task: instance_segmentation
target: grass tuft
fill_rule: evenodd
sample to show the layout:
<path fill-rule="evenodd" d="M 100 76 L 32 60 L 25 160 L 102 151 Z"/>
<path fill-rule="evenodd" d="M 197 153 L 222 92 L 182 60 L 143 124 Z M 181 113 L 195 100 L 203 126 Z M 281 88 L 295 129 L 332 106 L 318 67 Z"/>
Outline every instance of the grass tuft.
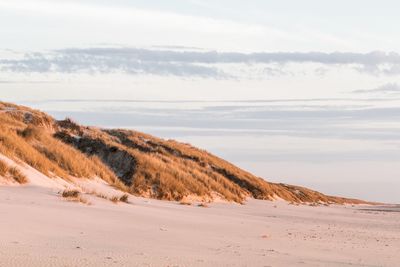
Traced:
<path fill-rule="evenodd" d="M 1 160 L 0 161 L 0 176 L 5 177 L 7 177 L 8 176 L 12 178 L 17 182 L 21 184 L 24 184 L 28 182 L 28 180 L 26 176 L 16 167 L 11 167 L 5 162 Z"/>
<path fill-rule="evenodd" d="M 9 168 L 8 164 L 1 160 L 0 161 L 0 176 L 4 176 L 2 177 L 6 176 L 7 172 L 8 174 Z"/>
<path fill-rule="evenodd" d="M 64 190 L 62 193 L 62 197 L 67 198 L 78 198 L 80 196 L 80 192 L 77 190 Z"/>
<path fill-rule="evenodd" d="M 123 194 L 125 195 L 122 195 L 119 199 L 120 202 L 129 203 L 129 195 L 127 194 Z"/>
<path fill-rule="evenodd" d="M 8 172 L 10 173 L 10 174 L 14 179 L 14 180 L 20 184 L 24 184 L 28 182 L 28 180 L 26 176 L 22 173 L 15 167 L 11 167 Z"/>
<path fill-rule="evenodd" d="M 90 205 L 91 204 L 86 198 L 82 197 L 80 192 L 77 190 L 64 190 L 61 194 L 63 198 L 65 198 L 70 201 L 79 202 L 83 203 L 84 204 Z"/>

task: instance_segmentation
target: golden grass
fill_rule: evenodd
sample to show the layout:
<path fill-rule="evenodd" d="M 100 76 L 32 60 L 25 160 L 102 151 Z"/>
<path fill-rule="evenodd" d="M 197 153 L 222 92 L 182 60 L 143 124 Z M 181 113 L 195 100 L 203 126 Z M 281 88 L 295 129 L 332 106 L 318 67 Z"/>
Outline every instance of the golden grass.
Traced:
<path fill-rule="evenodd" d="M 178 150 L 174 147 L 166 146 L 163 141 L 159 140 L 147 135 L 126 131 L 108 131 L 114 136 L 118 136 L 122 142 L 127 146 L 126 151 L 133 155 L 137 161 L 136 174 L 132 177 L 133 183 L 131 190 L 135 193 L 141 194 L 150 191 L 153 197 L 170 200 L 180 200 L 186 196 L 191 195 L 201 196 L 205 198 L 212 198 L 212 193 L 215 192 L 225 199 L 231 201 L 242 202 L 249 193 L 244 190 L 221 173 L 217 172 L 210 168 L 205 167 L 204 162 L 200 161 L 195 157 Z M 133 149 L 129 143 L 134 143 L 140 149 Z M 188 145 L 181 145 L 185 147 Z M 161 143 L 161 145 L 155 145 Z"/>
<path fill-rule="evenodd" d="M 38 151 L 23 138 L 18 135 L 15 130 L 2 128 L 0 132 L 0 153 L 8 156 L 14 159 L 18 159 L 26 163 L 36 169 L 49 176 L 57 175 L 61 177 L 67 177 L 66 173 L 62 169 L 52 162 Z"/>
<path fill-rule="evenodd" d="M 92 140 L 92 147 L 86 147 L 90 150 L 103 150 L 105 145 L 111 151 L 115 148 L 126 153 L 135 159 L 134 172 L 130 178 L 131 183 L 130 192 L 140 195 L 149 195 L 156 198 L 170 200 L 180 200 L 189 195 L 195 195 L 209 199 L 215 193 L 225 199 L 231 201 L 242 202 L 249 193 L 240 186 L 229 179 L 222 173 L 216 171 L 205 166 L 204 162 L 198 162 L 196 158 L 176 150 L 163 144 L 157 145 L 160 141 L 150 136 L 129 131 L 103 131 L 95 129 L 80 128 L 68 121 L 63 121 L 60 124 L 67 128 L 63 129 L 64 133 L 77 134 L 85 130 L 85 138 Z M 67 142 L 74 142 L 69 138 L 63 140 Z M 111 166 L 115 162 L 108 162 L 104 161 Z"/>
<path fill-rule="evenodd" d="M 1 160 L 0 161 L 0 176 L 4 176 L 3 177 L 8 173 L 9 168 L 8 164 Z"/>
<path fill-rule="evenodd" d="M 123 130 L 107 130 L 103 131 L 114 137 L 125 146 L 125 150 L 135 157 L 137 162 L 136 171 L 132 178 L 133 182 L 131 188 L 132 192 L 140 194 L 149 191 L 151 196 L 162 199 L 181 201 L 185 196 L 194 195 L 207 198 L 215 194 L 226 200 L 241 203 L 249 196 L 259 199 L 272 200 L 277 197 L 298 203 L 318 202 L 351 203 L 361 203 L 357 200 L 338 198 L 324 195 L 318 192 L 301 187 L 270 183 L 243 170 L 222 159 L 210 154 L 206 151 L 172 140 L 164 140 L 145 134 L 133 131 Z"/>
<path fill-rule="evenodd" d="M 131 188 L 133 192 L 140 193 L 154 189 L 153 196 L 157 198 L 171 200 L 180 200 L 186 196 L 195 194 L 194 195 L 206 197 L 211 197 L 211 192 L 216 192 L 222 195 L 225 199 L 239 202 L 243 200 L 243 190 L 238 186 L 234 184 L 218 173 L 212 172 L 208 172 L 202 167 L 197 164 L 187 160 L 173 157 L 171 156 L 167 161 L 165 156 L 158 154 L 148 154 L 138 151 L 127 150 L 137 159 L 137 171 L 133 178 L 133 184 Z"/>
<path fill-rule="evenodd" d="M 51 131 L 44 127 L 32 125 L 27 125 L 17 120 L 18 116 L 12 116 L 8 113 L 0 113 L 0 153 L 6 155 L 15 160 L 19 160 L 29 165 L 50 177 L 57 176 L 67 179 L 71 176 L 85 178 L 99 177 L 121 190 L 126 191 L 127 189 L 114 173 L 95 156 L 89 157 L 78 150 L 54 138 Z M 48 118 L 44 119 L 37 119 L 30 117 L 31 121 L 35 121 L 39 124 L 40 121 L 45 121 L 47 126 L 51 128 L 48 123 Z M 24 116 L 20 116 L 22 121 Z"/>
<path fill-rule="evenodd" d="M 105 168 L 101 168 L 98 164 L 94 164 L 89 158 L 81 153 L 81 152 L 50 136 L 42 129 L 29 126 L 22 132 L 22 136 L 31 141 L 36 149 L 50 160 L 69 174 L 76 177 L 94 178 L 92 176 L 99 176 L 104 179 L 110 181 L 113 179 L 113 175 Z"/>
<path fill-rule="evenodd" d="M 0 176 L 5 177 L 10 177 L 20 184 L 24 184 L 28 182 L 28 180 L 26 176 L 22 173 L 15 167 L 11 167 L 5 162 L 1 160 L 0 161 Z"/>

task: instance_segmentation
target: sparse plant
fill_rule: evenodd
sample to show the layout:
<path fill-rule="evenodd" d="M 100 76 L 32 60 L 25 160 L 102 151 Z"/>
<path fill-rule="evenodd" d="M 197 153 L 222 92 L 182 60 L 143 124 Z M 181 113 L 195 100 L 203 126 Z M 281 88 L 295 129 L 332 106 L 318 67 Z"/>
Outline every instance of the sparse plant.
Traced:
<path fill-rule="evenodd" d="M 62 197 L 67 198 L 76 198 L 80 196 L 80 191 L 76 190 L 64 190 L 62 193 Z"/>
<path fill-rule="evenodd" d="M 79 202 L 89 205 L 91 204 L 87 199 L 81 196 L 81 192 L 77 190 L 73 189 L 74 190 L 66 190 L 62 191 L 61 195 L 65 198 L 70 201 Z"/>
<path fill-rule="evenodd" d="M 108 200 L 109 198 L 109 197 L 103 194 L 95 192 L 94 194 L 93 192 L 94 195 L 100 198 L 102 198 Z"/>
<path fill-rule="evenodd" d="M 127 203 L 129 203 L 129 196 L 128 194 L 124 194 L 120 196 L 107 196 L 106 194 L 97 192 L 98 191 L 92 191 L 90 194 L 97 196 L 97 197 L 105 199 L 110 201 L 114 203 L 122 202 Z"/>
<path fill-rule="evenodd" d="M 120 196 L 119 201 L 127 203 L 129 203 L 129 195 L 127 194 L 122 194 L 124 195 Z"/>

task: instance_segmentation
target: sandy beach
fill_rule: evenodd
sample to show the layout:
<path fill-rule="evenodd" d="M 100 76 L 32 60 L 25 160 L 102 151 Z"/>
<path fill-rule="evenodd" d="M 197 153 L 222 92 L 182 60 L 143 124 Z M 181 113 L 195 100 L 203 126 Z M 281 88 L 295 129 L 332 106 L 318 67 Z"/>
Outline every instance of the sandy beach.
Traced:
<path fill-rule="evenodd" d="M 132 197 L 129 204 L 122 203 L 114 204 L 108 201 L 88 196 L 91 205 L 66 201 L 58 195 L 57 189 L 29 185 L 25 186 L 0 186 L 0 266 L 181 266 L 397 266 L 400 261 L 400 211 L 398 207 L 354 206 L 297 206 L 282 202 L 249 200 L 246 205 L 219 203 L 213 203 L 206 207 L 180 205 L 179 203 Z"/>

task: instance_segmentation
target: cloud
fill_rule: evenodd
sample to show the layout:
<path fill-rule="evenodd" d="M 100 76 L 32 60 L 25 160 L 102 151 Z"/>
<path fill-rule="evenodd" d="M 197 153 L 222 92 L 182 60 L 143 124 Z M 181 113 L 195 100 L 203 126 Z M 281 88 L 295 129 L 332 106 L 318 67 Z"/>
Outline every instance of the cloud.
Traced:
<path fill-rule="evenodd" d="M 224 66 L 235 64 L 243 64 L 247 66 L 261 64 L 264 70 L 261 75 L 286 75 L 285 66 L 290 63 L 302 64 L 309 63 L 314 63 L 324 66 L 346 66 L 364 73 L 375 74 L 396 75 L 400 74 L 400 54 L 392 52 L 388 53 L 383 52 L 357 53 L 335 52 L 331 53 L 315 52 L 302 53 L 298 52 L 269 52 L 251 53 L 224 52 L 184 49 L 155 49 L 112 47 L 106 48 L 95 47 L 93 48 L 73 48 L 57 50 L 44 53 L 28 53 L 18 59 L 0 59 L 0 70 L 27 73 L 31 72 L 42 73 L 52 72 L 71 73 L 108 73 L 121 72 L 129 74 L 149 74 L 166 76 L 167 75 L 191 77 L 231 78 L 239 74 L 230 74 L 229 70 L 225 70 Z"/>
<path fill-rule="evenodd" d="M 352 91 L 352 93 L 372 94 L 399 94 L 400 92 L 400 85 L 399 85 L 396 83 L 388 83 L 386 84 L 385 84 L 376 88 L 371 89 L 357 90 Z"/>
<path fill-rule="evenodd" d="M 23 59 L 9 60 L 0 60 L 0 70 L 5 71 L 28 73 L 32 72 L 39 73 L 55 72 L 66 73 L 76 73 L 80 72 L 89 73 L 104 73 L 123 72 L 129 74 L 148 74 L 163 75 L 186 76 L 215 77 L 224 77 L 225 75 L 216 68 L 212 66 L 202 66 L 186 60 L 174 60 L 170 54 L 175 54 L 172 51 L 163 53 L 155 51 L 139 49 L 70 49 L 66 50 L 61 50 L 48 53 L 36 53 L 26 54 Z"/>

